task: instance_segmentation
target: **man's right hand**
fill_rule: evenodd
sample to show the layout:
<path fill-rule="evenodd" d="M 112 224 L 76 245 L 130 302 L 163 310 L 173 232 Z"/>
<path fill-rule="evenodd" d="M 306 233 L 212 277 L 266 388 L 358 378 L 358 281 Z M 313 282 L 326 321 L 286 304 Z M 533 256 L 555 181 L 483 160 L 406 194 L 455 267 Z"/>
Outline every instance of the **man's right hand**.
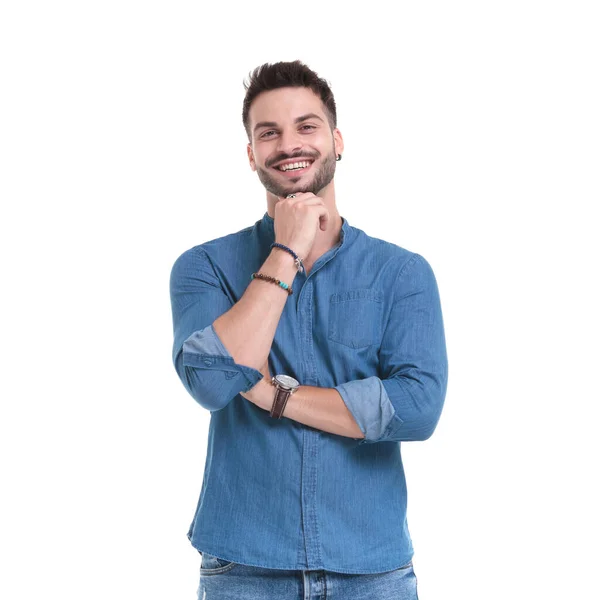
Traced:
<path fill-rule="evenodd" d="M 276 203 L 275 208 L 274 226 L 275 230 L 275 241 L 289 247 L 302 259 L 306 258 L 309 254 L 315 241 L 318 227 L 323 231 L 327 229 L 329 218 L 329 212 L 321 198 L 310 192 L 296 193 L 295 198 L 282 198 Z"/>

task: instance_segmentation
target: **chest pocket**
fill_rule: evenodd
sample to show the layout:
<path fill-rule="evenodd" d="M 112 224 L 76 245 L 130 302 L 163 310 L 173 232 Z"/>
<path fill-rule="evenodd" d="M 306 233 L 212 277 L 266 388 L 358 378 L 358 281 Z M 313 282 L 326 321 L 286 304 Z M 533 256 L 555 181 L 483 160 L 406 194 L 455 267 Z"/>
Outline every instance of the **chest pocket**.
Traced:
<path fill-rule="evenodd" d="M 328 340 L 354 348 L 360 348 L 378 343 L 381 339 L 382 327 L 383 294 L 380 290 L 372 289 L 353 289 L 330 295 L 328 322 Z"/>

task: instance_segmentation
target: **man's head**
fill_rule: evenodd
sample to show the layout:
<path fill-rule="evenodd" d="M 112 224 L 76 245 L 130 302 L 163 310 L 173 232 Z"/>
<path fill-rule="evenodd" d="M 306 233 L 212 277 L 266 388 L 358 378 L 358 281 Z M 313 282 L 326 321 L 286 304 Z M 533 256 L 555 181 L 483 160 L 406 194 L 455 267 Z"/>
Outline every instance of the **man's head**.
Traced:
<path fill-rule="evenodd" d="M 299 61 L 260 65 L 254 70 L 245 86 L 246 92 L 242 116 L 249 141 L 247 149 L 251 168 L 257 171 L 260 180 L 268 191 L 277 196 L 283 197 L 291 192 L 312 192 L 316 194 L 332 181 L 335 171 L 336 156 L 343 151 L 343 140 L 336 124 L 337 117 L 334 98 L 327 82 Z M 301 162 L 296 170 L 282 170 L 283 165 L 288 165 Z"/>

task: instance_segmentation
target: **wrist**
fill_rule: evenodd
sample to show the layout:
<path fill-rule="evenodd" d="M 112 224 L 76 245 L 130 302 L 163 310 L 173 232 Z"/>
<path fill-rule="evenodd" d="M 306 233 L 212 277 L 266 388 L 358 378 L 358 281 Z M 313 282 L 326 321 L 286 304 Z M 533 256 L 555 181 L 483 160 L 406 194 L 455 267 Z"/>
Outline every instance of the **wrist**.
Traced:
<path fill-rule="evenodd" d="M 292 277 L 293 278 L 298 271 L 295 259 L 290 253 L 277 247 L 273 247 L 268 257 L 263 266 L 274 269 L 278 272 Z"/>
<path fill-rule="evenodd" d="M 286 253 L 293 258 L 296 269 L 300 272 L 304 272 L 304 267 L 302 257 L 297 254 L 293 249 L 286 245 L 276 241 L 271 244 L 271 251 L 277 248 Z"/>
<path fill-rule="evenodd" d="M 277 419 L 281 419 L 284 415 L 288 403 L 290 399 L 297 391 L 300 384 L 294 377 L 286 374 L 277 374 L 272 379 L 272 385 L 274 389 L 273 402 L 270 412 L 270 417 Z"/>

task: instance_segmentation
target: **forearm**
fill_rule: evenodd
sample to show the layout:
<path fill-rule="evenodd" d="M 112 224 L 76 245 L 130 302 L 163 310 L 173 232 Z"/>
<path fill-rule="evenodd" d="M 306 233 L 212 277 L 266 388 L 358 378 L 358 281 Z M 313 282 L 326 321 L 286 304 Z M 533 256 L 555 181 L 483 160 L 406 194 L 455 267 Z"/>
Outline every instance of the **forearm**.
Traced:
<path fill-rule="evenodd" d="M 267 361 L 278 324 L 286 302 L 292 297 L 278 285 L 257 278 L 250 280 L 250 272 L 248 276 L 250 282 L 240 300 L 230 309 L 215 320 L 213 324 L 213 329 L 236 363 L 238 363 L 261 370 Z M 258 271 L 283 281 L 291 287 L 297 271 L 294 259 L 289 253 L 279 250 L 273 249 Z"/>
<path fill-rule="evenodd" d="M 340 394 L 333 388 L 329 388 L 301 385 L 296 392 L 289 397 L 283 416 L 317 429 L 330 433 L 353 438 L 365 438 L 354 418 L 346 406 Z"/>
<path fill-rule="evenodd" d="M 346 406 L 340 394 L 333 388 L 329 388 L 301 385 L 288 399 L 282 418 L 288 418 L 322 431 L 356 439 L 363 439 L 364 435 L 354 418 Z M 275 388 L 265 380 L 261 380 L 251 391 L 240 394 L 264 410 L 270 411 L 274 400 Z"/>

